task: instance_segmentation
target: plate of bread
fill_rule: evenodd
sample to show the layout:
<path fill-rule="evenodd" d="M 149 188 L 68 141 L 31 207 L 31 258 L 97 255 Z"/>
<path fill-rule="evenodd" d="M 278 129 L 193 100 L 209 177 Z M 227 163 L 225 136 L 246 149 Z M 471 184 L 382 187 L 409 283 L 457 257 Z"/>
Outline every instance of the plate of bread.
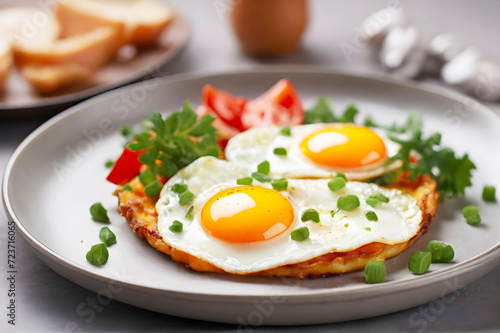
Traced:
<path fill-rule="evenodd" d="M 146 77 L 150 77 L 177 54 L 187 42 L 190 32 L 190 28 L 186 20 L 176 13 L 163 2 L 156 0 L 138 0 L 130 1 L 114 0 L 98 1 L 94 0 L 60 1 L 45 4 L 29 0 L 23 1 L 8 1 L 0 7 L 0 116 L 15 117 L 25 117 L 43 114 L 48 110 L 60 109 L 76 102 L 105 91 Z"/>

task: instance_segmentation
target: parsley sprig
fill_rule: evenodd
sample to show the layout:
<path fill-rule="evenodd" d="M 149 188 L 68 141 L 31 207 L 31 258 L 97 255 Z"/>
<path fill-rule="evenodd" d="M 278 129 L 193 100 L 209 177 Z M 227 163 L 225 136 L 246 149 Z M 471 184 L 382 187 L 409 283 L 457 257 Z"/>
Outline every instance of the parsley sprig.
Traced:
<path fill-rule="evenodd" d="M 390 126 L 382 126 L 375 123 L 371 118 L 367 117 L 364 122 L 365 126 L 381 128 L 388 133 L 388 138 L 401 146 L 399 152 L 388 160 L 388 165 L 395 160 L 401 160 L 404 164 L 397 170 L 369 180 L 382 185 L 386 185 L 395 180 L 401 173 L 406 171 L 410 173 L 410 179 L 412 180 L 421 175 L 428 174 L 437 181 L 440 200 L 444 201 L 465 193 L 465 188 L 471 186 L 472 170 L 476 168 L 474 164 L 465 153 L 462 157 L 457 156 L 454 151 L 449 148 L 441 146 L 441 137 L 440 133 L 434 133 L 427 137 L 422 134 L 423 122 L 421 116 L 411 113 L 406 123 L 399 125 L 395 123 Z M 327 99 L 319 98 L 315 106 L 305 113 L 304 124 L 334 122 L 350 122 L 355 123 L 355 117 L 358 112 L 357 108 L 352 104 L 347 107 L 342 116 L 338 117 L 333 111 Z"/>
<path fill-rule="evenodd" d="M 220 153 L 216 138 L 216 128 L 211 124 L 215 118 L 207 115 L 197 121 L 197 115 L 187 100 L 181 111 L 170 113 L 164 120 L 159 112 L 153 112 L 149 118 L 151 124 L 150 128 L 134 136 L 134 142 L 129 143 L 128 147 L 134 151 L 147 150 L 139 157 L 139 161 L 147 166 L 147 172 L 154 176 L 159 175 L 167 179 L 171 177 L 180 169 L 186 166 L 201 156 L 211 156 L 218 157 Z M 157 182 L 156 177 L 142 177 L 149 179 L 146 186 L 151 185 L 155 182 Z M 154 197 L 156 193 L 157 186 L 150 186 L 154 190 L 147 194 Z"/>

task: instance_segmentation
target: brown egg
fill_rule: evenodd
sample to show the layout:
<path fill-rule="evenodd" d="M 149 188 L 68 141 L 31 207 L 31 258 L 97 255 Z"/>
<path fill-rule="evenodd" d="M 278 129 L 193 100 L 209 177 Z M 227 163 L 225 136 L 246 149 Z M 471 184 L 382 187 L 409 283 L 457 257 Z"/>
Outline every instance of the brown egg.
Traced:
<path fill-rule="evenodd" d="M 260 56 L 280 56 L 285 55 L 294 50 L 302 35 L 307 23 L 307 5 L 306 0 L 232 0 L 231 23 L 234 31 L 244 51 L 250 54 Z"/>

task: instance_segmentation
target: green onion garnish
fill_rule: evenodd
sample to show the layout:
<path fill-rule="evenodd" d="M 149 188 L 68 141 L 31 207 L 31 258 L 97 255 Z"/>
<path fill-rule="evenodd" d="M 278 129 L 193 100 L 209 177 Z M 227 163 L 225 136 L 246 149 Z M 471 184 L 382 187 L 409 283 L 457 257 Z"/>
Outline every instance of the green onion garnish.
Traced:
<path fill-rule="evenodd" d="M 463 208 L 462 212 L 464 217 L 465 217 L 466 221 L 469 225 L 478 225 L 481 221 L 480 215 L 477 207 L 473 205 L 468 205 Z"/>
<path fill-rule="evenodd" d="M 281 129 L 280 134 L 287 136 L 290 136 L 291 135 L 291 131 L 290 127 L 285 127 Z"/>
<path fill-rule="evenodd" d="M 336 213 L 340 211 L 340 210 L 338 207 L 337 209 L 331 210 L 330 212 L 332 219 L 336 214 Z"/>
<path fill-rule="evenodd" d="M 182 232 L 183 228 L 183 224 L 179 221 L 178 220 L 174 220 L 172 224 L 169 228 L 170 231 L 177 233 Z"/>
<path fill-rule="evenodd" d="M 92 264 L 96 266 L 100 266 L 104 264 L 107 260 L 109 256 L 109 253 L 106 247 L 103 243 L 93 245 L 86 255 L 86 259 Z"/>
<path fill-rule="evenodd" d="M 366 282 L 371 283 L 378 283 L 385 282 L 386 280 L 386 270 L 385 263 L 382 261 L 369 261 L 365 266 L 364 271 Z"/>
<path fill-rule="evenodd" d="M 264 182 L 269 182 L 273 179 L 270 177 L 269 177 L 262 173 L 258 172 L 253 172 L 251 175 L 252 177 L 258 181 L 263 183 Z"/>
<path fill-rule="evenodd" d="M 108 160 L 105 162 L 105 166 L 106 168 L 110 168 L 116 163 L 112 160 Z"/>
<path fill-rule="evenodd" d="M 157 180 L 154 180 L 154 181 L 145 186 L 144 192 L 150 197 L 153 198 L 159 195 L 160 191 L 161 191 L 162 187 L 161 183 Z"/>
<path fill-rule="evenodd" d="M 432 262 L 445 263 L 449 262 L 453 259 L 455 254 L 453 249 L 451 246 L 435 240 L 431 240 L 427 245 L 427 252 L 430 252 L 432 256 Z"/>
<path fill-rule="evenodd" d="M 271 183 L 272 187 L 276 190 L 280 191 L 285 190 L 288 188 L 288 182 L 286 178 L 280 178 L 282 179 L 272 180 Z"/>
<path fill-rule="evenodd" d="M 268 175 L 270 171 L 270 163 L 268 161 L 264 161 L 258 165 L 257 168 L 257 172 L 262 173 L 260 174 Z"/>
<path fill-rule="evenodd" d="M 94 220 L 101 222 L 108 223 L 109 223 L 109 218 L 107 214 L 107 210 L 103 207 L 101 203 L 94 203 L 90 208 L 90 213 Z"/>
<path fill-rule="evenodd" d="M 172 191 L 178 194 L 181 194 L 187 190 L 187 186 L 181 183 L 175 183 L 171 188 Z"/>
<path fill-rule="evenodd" d="M 496 201 L 495 194 L 496 190 L 494 186 L 484 186 L 483 192 L 482 195 L 483 200 L 487 202 L 494 202 Z"/>
<path fill-rule="evenodd" d="M 310 233 L 307 227 L 301 227 L 295 230 L 290 233 L 291 239 L 299 242 L 303 241 L 309 238 Z"/>
<path fill-rule="evenodd" d="M 422 274 L 426 272 L 427 272 L 430 267 L 432 260 L 432 254 L 429 252 L 417 251 L 411 255 L 409 259 L 408 268 L 409 270 L 415 274 Z"/>
<path fill-rule="evenodd" d="M 194 206 L 191 206 L 186 213 L 185 216 L 186 219 L 192 220 L 193 218 L 192 212 L 194 208 Z"/>
<path fill-rule="evenodd" d="M 237 179 L 237 185 L 252 185 L 253 181 L 253 178 L 249 177 L 245 177 Z"/>
<path fill-rule="evenodd" d="M 341 176 L 336 176 L 336 177 L 331 179 L 328 183 L 328 186 L 331 191 L 336 191 L 346 186 L 346 181 L 345 177 Z"/>
<path fill-rule="evenodd" d="M 318 223 L 320 220 L 319 215 L 317 211 L 311 208 L 306 210 L 302 213 L 301 220 L 304 222 L 308 221 L 312 221 Z"/>
<path fill-rule="evenodd" d="M 358 208 L 360 204 L 359 198 L 355 195 L 345 195 L 347 196 L 342 196 L 338 197 L 337 202 L 338 209 L 339 208 L 343 210 L 348 211 Z"/>
<path fill-rule="evenodd" d="M 275 155 L 286 156 L 287 154 L 287 150 L 285 148 L 281 147 L 276 147 L 278 148 L 275 148 L 273 152 Z"/>
<path fill-rule="evenodd" d="M 378 217 L 375 212 L 371 211 L 367 211 L 366 213 L 365 211 L 365 217 L 370 221 L 376 221 L 374 222 L 378 221 Z"/>
<path fill-rule="evenodd" d="M 103 227 L 100 229 L 99 236 L 100 239 L 106 247 L 110 246 L 111 245 L 116 244 L 116 237 L 114 233 L 107 227 Z"/>
<path fill-rule="evenodd" d="M 369 227 L 364 227 L 366 228 L 362 228 L 365 230 L 371 232 L 371 228 Z"/>
<path fill-rule="evenodd" d="M 382 202 L 387 203 L 389 202 L 389 198 L 381 194 L 374 194 L 376 195 L 372 195 L 366 199 L 366 203 L 372 207 L 375 208 Z"/>
<path fill-rule="evenodd" d="M 133 130 L 131 126 L 127 125 L 122 125 L 119 130 L 121 134 L 125 137 L 128 137 L 133 135 Z"/>
<path fill-rule="evenodd" d="M 186 190 L 180 195 L 179 196 L 179 204 L 182 206 L 186 205 L 190 203 L 191 203 L 194 198 L 194 194 L 191 192 Z"/>
<path fill-rule="evenodd" d="M 124 186 L 121 190 L 122 191 L 128 191 L 133 192 L 133 188 L 129 185 Z"/>

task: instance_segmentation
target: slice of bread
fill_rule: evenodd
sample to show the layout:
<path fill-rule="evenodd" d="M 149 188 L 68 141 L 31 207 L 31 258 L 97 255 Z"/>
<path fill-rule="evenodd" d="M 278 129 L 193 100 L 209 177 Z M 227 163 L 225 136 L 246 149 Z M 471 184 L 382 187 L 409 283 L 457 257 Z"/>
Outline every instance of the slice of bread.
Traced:
<path fill-rule="evenodd" d="M 89 70 L 95 70 L 101 67 L 114 57 L 120 45 L 117 39 L 119 34 L 118 30 L 108 27 L 100 27 L 83 34 L 77 35 L 64 39 L 57 40 L 39 47 L 17 48 L 14 53 L 16 65 L 21 68 L 28 66 L 67 65 L 71 64 L 85 67 Z"/>
<path fill-rule="evenodd" d="M 0 33 L 0 93 L 3 92 L 9 71 L 12 66 L 12 53 L 11 46 L 6 36 Z"/>
<path fill-rule="evenodd" d="M 44 66 L 30 65 L 26 66 L 21 69 L 21 73 L 25 79 L 29 81 L 33 86 L 36 89 L 43 94 L 48 94 L 53 93 L 65 87 L 81 83 L 90 81 L 95 74 L 95 72 L 77 64 L 63 64 L 59 65 L 48 65 Z"/>
<path fill-rule="evenodd" d="M 138 46 L 148 46 L 156 44 L 160 35 L 173 18 L 173 13 L 165 4 L 157 0 L 72 0 L 58 3 L 56 10 L 56 16 L 60 22 L 62 27 L 62 37 L 68 37 L 78 34 L 84 33 L 97 27 L 110 26 L 123 29 L 123 44 L 132 44 Z"/>

